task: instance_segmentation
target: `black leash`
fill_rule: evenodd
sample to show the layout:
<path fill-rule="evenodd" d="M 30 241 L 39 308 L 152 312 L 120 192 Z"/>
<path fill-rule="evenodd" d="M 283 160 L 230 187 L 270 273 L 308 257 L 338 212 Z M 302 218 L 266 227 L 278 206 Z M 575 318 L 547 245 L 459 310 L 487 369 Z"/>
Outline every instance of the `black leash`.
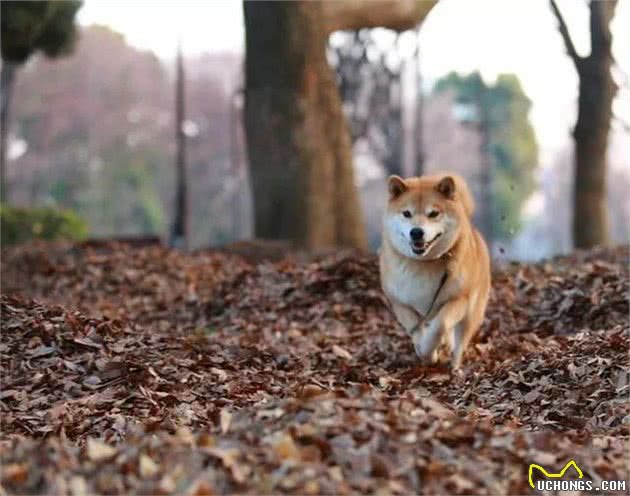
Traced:
<path fill-rule="evenodd" d="M 436 301 L 438 296 L 446 281 L 448 275 L 448 271 L 446 269 L 444 273 L 445 274 L 443 274 L 438 287 L 430 305 L 424 317 L 427 318 L 429 315 Z"/>
<path fill-rule="evenodd" d="M 420 326 L 422 321 L 426 320 L 430 313 L 438 297 L 440 292 L 444 285 L 448 277 L 448 269 L 445 269 L 440 281 L 439 285 L 435 293 L 431 303 L 426 313 L 419 323 L 414 327 L 410 333 L 411 334 L 417 331 L 419 326 Z M 450 251 L 443 255 L 444 258 L 449 258 L 452 256 L 452 252 Z"/>

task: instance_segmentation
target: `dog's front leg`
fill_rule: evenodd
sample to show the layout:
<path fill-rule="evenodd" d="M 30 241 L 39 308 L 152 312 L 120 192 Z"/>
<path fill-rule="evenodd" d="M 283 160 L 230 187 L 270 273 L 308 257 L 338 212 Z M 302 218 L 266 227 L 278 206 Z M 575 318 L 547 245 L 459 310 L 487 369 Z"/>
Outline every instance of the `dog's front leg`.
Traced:
<path fill-rule="evenodd" d="M 459 298 L 444 303 L 437 313 L 430 319 L 426 321 L 418 331 L 413 333 L 412 337 L 416 353 L 423 363 L 430 364 L 437 362 L 437 355 L 438 347 L 445 333 L 450 333 L 455 325 L 464 317 L 467 306 L 467 302 L 465 298 Z"/>
<path fill-rule="evenodd" d="M 412 336 L 414 332 L 421 328 L 422 321 L 421 316 L 411 307 L 391 301 L 391 306 L 396 318 L 400 324 L 405 330 L 409 336 Z"/>

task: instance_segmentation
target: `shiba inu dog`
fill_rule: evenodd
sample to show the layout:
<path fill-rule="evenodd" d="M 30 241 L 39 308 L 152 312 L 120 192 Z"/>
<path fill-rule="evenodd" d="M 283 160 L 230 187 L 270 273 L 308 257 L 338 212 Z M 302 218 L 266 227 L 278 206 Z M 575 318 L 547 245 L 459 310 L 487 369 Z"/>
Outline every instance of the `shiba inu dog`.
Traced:
<path fill-rule="evenodd" d="M 481 235 L 472 225 L 471 218 L 474 208 L 472 196 L 464 180 L 455 174 L 444 174 L 403 179 L 392 175 L 388 180 L 389 201 L 384 216 L 380 266 L 381 284 L 397 319 L 412 339 L 416 353 L 424 364 L 437 362 L 439 347 L 443 342 L 452 353 L 451 367 L 459 369 L 465 348 L 482 323 L 490 290 L 490 261 L 487 247 Z"/>

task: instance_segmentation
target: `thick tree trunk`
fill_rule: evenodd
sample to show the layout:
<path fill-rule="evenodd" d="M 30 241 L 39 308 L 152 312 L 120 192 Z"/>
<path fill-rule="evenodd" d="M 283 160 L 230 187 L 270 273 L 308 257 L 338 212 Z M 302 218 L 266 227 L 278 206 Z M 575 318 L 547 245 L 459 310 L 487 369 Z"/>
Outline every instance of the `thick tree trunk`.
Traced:
<path fill-rule="evenodd" d="M 325 54 L 327 34 L 324 24 L 321 2 L 258 2 L 244 2 L 246 29 L 246 88 L 245 121 L 254 207 L 255 235 L 261 238 L 290 240 L 294 245 L 311 249 L 334 246 L 365 247 L 366 237 L 356 189 L 354 185 L 350 138 L 343 115 L 337 88 Z"/>
<path fill-rule="evenodd" d="M 8 143 L 10 120 L 10 112 L 17 65 L 3 60 L 2 64 L 0 78 L 0 97 L 1 101 L 0 108 L 0 201 L 7 202 L 8 200 L 7 196 L 8 192 L 7 188 L 6 167 L 8 151 Z"/>
<path fill-rule="evenodd" d="M 608 227 L 608 219 L 606 203 L 607 148 L 614 92 L 614 85 L 610 72 L 610 62 L 604 67 L 596 67 L 604 65 L 603 61 L 585 62 L 580 79 L 579 107 L 577 123 L 574 130 L 575 150 L 575 172 L 573 234 L 575 248 L 587 248 L 607 243 L 609 238 Z"/>
<path fill-rule="evenodd" d="M 573 215 L 573 245 L 578 248 L 587 248 L 608 243 L 609 237 L 606 201 L 607 150 L 613 102 L 617 89 L 611 73 L 612 59 L 612 35 L 610 29 L 610 23 L 614 15 L 617 0 L 596 1 L 590 0 L 590 23 L 591 53 L 586 57 L 578 56 L 567 26 L 555 0 L 549 0 L 552 10 L 558 21 L 559 29 L 568 53 L 575 65 L 579 79 L 578 116 L 573 134 L 575 143 L 575 177 Z"/>
<path fill-rule="evenodd" d="M 175 100 L 176 142 L 176 190 L 174 212 L 174 220 L 171 233 L 170 244 L 173 247 L 187 250 L 189 241 L 188 197 L 187 178 L 186 149 L 186 137 L 184 128 L 185 114 L 185 77 L 181 47 L 182 46 L 178 46 L 176 61 L 176 96 Z"/>
<path fill-rule="evenodd" d="M 575 150 L 575 173 L 573 229 L 574 245 L 578 248 L 586 248 L 607 243 L 609 239 L 606 199 L 607 151 L 613 100 L 616 93 L 616 86 L 611 73 L 612 55 L 611 50 L 612 40 L 609 25 L 614 13 L 615 1 L 592 1 L 590 5 L 591 14 L 591 53 L 589 57 L 579 59 L 577 63 L 579 79 L 579 97 L 577 122 L 574 130 Z"/>

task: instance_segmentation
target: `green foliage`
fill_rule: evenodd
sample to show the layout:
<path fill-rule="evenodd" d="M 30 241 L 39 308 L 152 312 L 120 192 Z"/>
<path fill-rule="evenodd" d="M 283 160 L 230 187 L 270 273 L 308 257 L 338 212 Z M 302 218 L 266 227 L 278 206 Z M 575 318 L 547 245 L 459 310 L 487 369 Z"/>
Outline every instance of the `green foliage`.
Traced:
<path fill-rule="evenodd" d="M 458 101 L 477 104 L 480 111 L 477 118 L 488 126 L 490 137 L 490 152 L 493 158 L 493 231 L 499 239 L 510 239 L 521 227 L 521 208 L 536 187 L 534 175 L 538 160 L 538 147 L 534 130 L 529 120 L 531 102 L 524 92 L 517 77 L 512 74 L 501 74 L 494 85 L 486 85 L 478 72 L 463 76 L 453 72 L 439 80 L 434 91 L 454 90 Z"/>
<path fill-rule="evenodd" d="M 51 240 L 56 239 L 64 239 L 79 240 L 85 238 L 88 230 L 86 222 L 72 211 L 41 207 L 37 208 L 19 208 L 3 205 L 0 208 L 0 229 L 1 241 L 3 245 L 11 245 L 35 239 Z"/>
<path fill-rule="evenodd" d="M 26 1 L 10 1 L 4 0 L 0 3 L 1 51 L 3 60 L 20 64 L 25 62 L 33 53 L 39 50 L 49 57 L 56 57 L 68 53 L 72 48 L 77 35 L 75 24 L 75 16 L 82 4 L 82 1 L 68 0 Z"/>
<path fill-rule="evenodd" d="M 166 227 L 166 218 L 154 184 L 155 183 L 150 166 L 143 163 L 138 160 L 139 163 L 132 163 L 130 167 L 121 167 L 116 170 L 119 181 L 123 189 L 127 190 L 129 195 L 137 199 L 133 208 L 132 215 L 141 232 L 156 234 L 162 232 Z"/>
<path fill-rule="evenodd" d="M 479 98 L 483 98 L 483 91 L 487 89 L 486 85 L 478 72 L 474 72 L 466 76 L 462 76 L 455 72 L 451 72 L 436 82 L 434 91 L 437 93 L 451 89 L 455 91 L 459 101 L 466 102 L 476 102 Z"/>
<path fill-rule="evenodd" d="M 98 236 L 108 236 L 116 233 L 126 235 L 149 234 L 160 234 L 166 229 L 167 223 L 166 214 L 160 198 L 157 184 L 157 170 L 155 164 L 160 164 L 164 159 L 148 149 L 139 146 L 136 150 L 112 150 L 104 156 L 105 163 L 79 191 L 76 197 L 76 208 L 84 214 L 94 228 L 92 234 Z M 67 179 L 62 183 L 67 186 Z"/>

